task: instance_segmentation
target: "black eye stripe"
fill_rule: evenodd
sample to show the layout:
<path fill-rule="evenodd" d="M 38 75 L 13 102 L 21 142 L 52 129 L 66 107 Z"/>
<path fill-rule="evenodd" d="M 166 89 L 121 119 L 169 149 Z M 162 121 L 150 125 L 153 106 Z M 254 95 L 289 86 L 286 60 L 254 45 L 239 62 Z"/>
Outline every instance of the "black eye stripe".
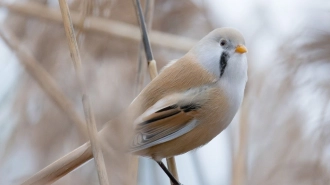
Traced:
<path fill-rule="evenodd" d="M 227 65 L 227 63 L 229 56 L 227 52 L 223 52 L 221 55 L 220 60 L 220 66 L 219 64 L 220 68 L 220 77 L 222 76 L 224 72 Z"/>

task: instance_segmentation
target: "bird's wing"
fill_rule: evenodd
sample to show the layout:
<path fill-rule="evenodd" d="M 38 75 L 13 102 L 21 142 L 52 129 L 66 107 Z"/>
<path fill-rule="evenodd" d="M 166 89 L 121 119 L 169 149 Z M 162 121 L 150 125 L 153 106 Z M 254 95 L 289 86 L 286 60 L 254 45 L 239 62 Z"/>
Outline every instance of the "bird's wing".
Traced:
<path fill-rule="evenodd" d="M 139 117 L 135 121 L 136 128 L 135 129 L 135 135 L 132 142 L 131 151 L 134 152 L 148 148 L 174 139 L 190 131 L 198 125 L 198 121 L 195 116 L 199 114 L 200 109 L 201 109 L 205 99 L 198 89 L 194 90 L 190 90 L 187 94 L 187 92 L 173 95 L 165 97 L 160 100 L 146 111 Z"/>

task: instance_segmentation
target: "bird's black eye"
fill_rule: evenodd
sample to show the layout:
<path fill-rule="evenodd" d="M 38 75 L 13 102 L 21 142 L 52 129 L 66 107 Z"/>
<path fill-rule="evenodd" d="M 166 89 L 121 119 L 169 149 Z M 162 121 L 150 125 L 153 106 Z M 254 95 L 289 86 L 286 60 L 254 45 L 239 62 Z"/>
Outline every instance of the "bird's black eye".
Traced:
<path fill-rule="evenodd" d="M 225 46 L 227 43 L 227 41 L 225 40 L 221 40 L 220 43 L 221 46 Z"/>

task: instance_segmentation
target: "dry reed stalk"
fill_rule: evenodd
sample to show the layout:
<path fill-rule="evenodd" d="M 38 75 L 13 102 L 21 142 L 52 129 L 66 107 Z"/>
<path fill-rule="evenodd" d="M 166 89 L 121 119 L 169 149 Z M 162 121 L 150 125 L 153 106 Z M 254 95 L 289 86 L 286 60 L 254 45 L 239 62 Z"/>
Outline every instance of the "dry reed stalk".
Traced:
<path fill-rule="evenodd" d="M 143 48 L 144 46 L 145 55 L 147 60 L 149 71 L 152 80 L 155 76 L 155 72 L 157 74 L 156 62 L 153 69 L 151 69 L 155 71 L 151 72 L 150 69 L 150 60 L 153 60 L 153 58 L 149 41 L 148 36 L 148 35 L 143 33 L 147 33 L 146 22 L 145 22 L 140 3 L 139 1 L 135 1 L 133 0 L 134 7 L 136 12 L 137 18 L 140 25 L 141 32 L 142 36 L 142 41 L 139 48 L 138 72 L 137 84 L 138 90 L 138 91 L 142 90 L 143 83 L 139 81 L 144 77 L 144 73 L 142 73 L 142 68 L 144 60 L 142 58 L 142 54 Z M 132 178 L 130 183 L 132 184 L 137 182 L 137 177 L 139 161 L 137 156 L 130 156 L 130 162 L 129 167 L 130 173 Z M 151 13 L 153 10 L 153 2 L 151 5 L 150 1 L 147 1 L 146 4 L 145 14 L 148 14 L 148 12 L 151 8 Z M 147 17 L 149 17 L 149 28 L 151 28 L 152 13 Z M 142 20 L 138 19 L 142 17 Z"/>
<path fill-rule="evenodd" d="M 50 184 L 56 181 L 65 175 L 81 165 L 89 160 L 93 158 L 92 148 L 91 150 L 90 142 L 88 142 L 83 145 L 68 154 L 54 162 L 50 165 L 36 173 L 35 175 L 21 184 L 24 185 L 41 185 Z"/>
<path fill-rule="evenodd" d="M 69 117 L 76 124 L 80 122 L 83 127 L 79 127 L 82 131 L 86 132 L 86 138 L 88 138 L 87 131 L 83 122 L 73 108 L 73 105 L 59 89 L 55 82 L 47 72 L 41 67 L 33 56 L 25 48 L 21 47 L 19 42 L 17 38 L 13 35 L 10 32 L 3 24 L 0 28 L 0 35 L 7 44 L 12 50 L 16 51 L 16 55 L 21 59 L 20 61 L 25 67 L 28 73 L 31 74 L 44 90 L 51 98 Z M 56 161 L 50 165 L 43 169 L 37 173 L 32 177 L 26 181 L 21 184 L 24 185 L 42 185 L 52 183 L 93 157 L 91 147 L 89 141 L 69 154 Z"/>
<path fill-rule="evenodd" d="M 144 59 L 143 58 L 144 53 L 143 50 L 143 42 L 140 42 L 138 56 L 138 65 L 136 87 L 136 93 L 140 92 L 142 89 L 144 84 L 145 76 L 143 69 L 145 69 L 145 65 L 144 64 L 146 63 Z M 145 12 L 144 12 L 146 19 L 146 25 L 149 33 L 151 31 L 153 18 L 154 8 L 154 0 L 146 0 L 145 7 Z"/>
<path fill-rule="evenodd" d="M 64 26 L 68 42 L 72 60 L 74 64 L 76 71 L 77 78 L 82 88 L 83 96 L 82 101 L 87 124 L 87 127 L 93 154 L 97 170 L 99 181 L 101 185 L 109 185 L 106 169 L 102 152 L 97 136 L 97 130 L 93 111 L 92 111 L 88 95 L 87 95 L 84 82 L 82 76 L 82 71 L 81 60 L 79 50 L 77 44 L 75 35 L 72 22 L 68 5 L 66 0 L 59 0 L 59 3 L 62 15 L 63 21 Z"/>
<path fill-rule="evenodd" d="M 248 100 L 245 99 L 242 105 L 240 118 L 239 123 L 239 139 L 238 150 L 235 154 L 233 163 L 232 180 L 232 185 L 243 185 L 246 183 L 247 175 L 246 167 L 247 151 L 247 145 L 248 135 L 247 137 L 248 131 L 248 114 L 249 116 L 248 107 Z"/>
<path fill-rule="evenodd" d="M 78 39 L 80 35 L 81 35 L 84 30 L 84 25 L 86 18 L 86 17 L 91 15 L 93 6 L 92 4 L 92 0 L 87 0 L 83 2 L 83 8 L 81 17 L 80 22 L 77 26 L 78 30 L 76 36 L 76 40 L 80 40 Z"/>
<path fill-rule="evenodd" d="M 83 145 L 60 159 L 47 166 L 47 167 L 40 171 L 23 184 L 46 184 L 43 182 L 53 182 L 57 180 L 76 168 L 87 161 L 93 157 L 91 147 L 89 142 Z M 53 18 L 58 19 L 58 12 L 47 8 L 46 10 L 52 10 L 49 15 L 44 11 L 43 6 L 37 4 L 33 4 L 42 9 L 33 9 L 33 11 L 30 9 L 26 9 L 22 6 L 20 7 L 18 6 L 18 9 L 23 11 L 29 10 L 28 12 L 33 15 L 36 12 L 42 12 L 41 14 L 37 13 L 35 14 L 46 17 L 50 15 L 52 16 L 49 17 Z M 148 69 L 154 69 L 154 73 L 150 75 L 154 76 L 157 74 L 156 65 L 155 61 L 151 61 Z M 106 132 L 104 127 L 100 132 Z M 171 43 L 175 45 L 178 40 Z M 4 5 L 4 3 L 0 2 L 0 5 Z M 60 22 L 60 19 L 55 21 Z M 104 25 L 108 24 L 106 21 Z M 194 41 L 190 43 L 196 43 Z M 56 14 L 54 16 L 51 14 Z M 94 18 L 89 19 L 93 20 Z M 75 19 L 72 21 L 75 22 Z M 17 6 L 13 7 L 17 8 Z M 6 4 L 9 5 L 11 4 Z M 179 38 L 181 37 L 176 37 Z M 138 40 L 140 39 L 135 39 Z"/>
<path fill-rule="evenodd" d="M 85 19 L 84 30 L 89 31 L 94 31 L 117 36 L 120 37 L 137 41 L 140 41 L 139 28 L 130 24 L 125 23 L 117 21 L 109 20 L 104 18 L 94 17 L 86 17 Z M 54 21 L 58 22 L 62 22 L 61 17 L 60 11 L 56 9 L 45 6 L 38 3 L 29 2 L 19 3 L 18 2 L 12 3 L 0 1 L 0 5 L 9 9 L 16 12 L 25 14 L 36 17 Z M 193 45 L 197 42 L 196 40 L 178 36 L 158 31 L 151 31 L 149 35 L 151 43 L 156 45 L 170 48 L 182 51 L 187 51 L 191 49 Z M 71 13 L 72 21 L 74 25 L 80 25 L 81 17 L 79 13 L 72 11 Z"/>
<path fill-rule="evenodd" d="M 0 34 L 3 39 L 12 50 L 13 50 L 20 60 L 19 60 L 24 66 L 27 72 L 37 81 L 40 86 L 45 92 L 53 101 L 69 118 L 76 126 L 80 132 L 84 135 L 87 140 L 88 136 L 85 124 L 76 111 L 75 111 L 73 103 L 68 99 L 60 89 L 55 81 L 45 69 L 39 65 L 39 63 L 31 53 L 30 51 L 20 45 L 18 38 L 11 33 L 4 25 L 1 25 L 0 30 Z"/>
<path fill-rule="evenodd" d="M 143 88 L 145 76 L 145 71 L 144 69 L 145 65 L 144 65 L 146 61 L 143 58 L 144 53 L 143 50 L 143 42 L 141 42 L 139 46 L 138 59 L 138 69 L 137 73 L 136 90 L 136 94 L 138 94 Z M 154 7 L 154 0 L 146 0 L 145 5 L 145 10 L 144 15 L 146 18 L 146 25 L 149 32 L 151 31 L 153 17 Z M 130 166 L 129 168 L 131 176 L 131 180 L 130 184 L 135 184 L 136 181 L 137 183 L 137 177 L 138 171 L 139 161 L 137 156 L 131 156 L 130 159 Z"/>
<path fill-rule="evenodd" d="M 147 59 L 149 72 L 151 79 L 154 79 L 158 74 L 157 70 L 156 61 L 154 60 L 151 48 L 149 41 L 147 27 L 146 29 L 146 24 L 142 11 L 141 5 L 139 0 L 133 0 L 133 2 L 136 12 L 141 31 L 143 44 L 144 46 L 146 58 Z M 168 167 L 169 170 L 176 179 L 178 180 L 178 175 L 177 171 L 174 157 L 166 158 Z"/>
<path fill-rule="evenodd" d="M 168 158 L 166 159 L 167 163 L 167 165 L 168 169 L 171 173 L 176 179 L 177 180 L 179 181 L 179 178 L 176 166 L 175 158 L 173 157 Z M 172 185 L 174 184 L 172 183 L 171 183 Z"/>
<path fill-rule="evenodd" d="M 151 79 L 153 79 L 158 75 L 156 62 L 154 59 L 152 51 L 149 40 L 149 36 L 147 30 L 146 25 L 142 11 L 141 5 L 139 0 L 133 0 L 133 3 L 135 8 L 138 21 L 140 25 L 140 31 L 144 48 L 145 53 L 148 65 L 149 72 Z"/>
<path fill-rule="evenodd" d="M 88 133 L 90 137 L 90 141 L 92 149 L 93 155 L 97 170 L 99 180 L 101 185 L 109 185 L 109 183 L 105 165 L 103 155 L 97 134 L 98 134 L 96 126 L 95 119 L 92 109 L 90 105 L 90 101 L 89 100 L 87 95 L 83 96 L 83 105 L 87 124 L 88 132 Z"/>
<path fill-rule="evenodd" d="M 22 185 L 42 185 L 52 183 L 56 181 L 70 172 L 83 164 L 94 157 L 90 143 L 89 141 L 81 146 L 49 165 L 38 172 L 31 177 L 29 179 L 22 183 Z M 103 130 L 105 129 L 102 129 L 99 133 Z"/>

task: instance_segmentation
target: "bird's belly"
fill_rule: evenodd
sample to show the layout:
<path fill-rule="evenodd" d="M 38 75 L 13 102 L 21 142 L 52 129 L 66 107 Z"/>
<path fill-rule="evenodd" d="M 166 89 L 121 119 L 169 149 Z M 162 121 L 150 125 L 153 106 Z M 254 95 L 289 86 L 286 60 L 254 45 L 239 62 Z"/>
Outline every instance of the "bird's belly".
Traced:
<path fill-rule="evenodd" d="M 167 142 L 149 148 L 145 151 L 147 155 L 157 160 L 185 153 L 189 151 L 204 145 L 210 141 L 225 129 L 231 121 L 225 120 L 221 121 L 217 120 L 206 120 L 204 121 L 200 121 L 199 125 L 189 132 L 177 138 Z"/>
<path fill-rule="evenodd" d="M 179 137 L 172 140 L 149 148 L 139 152 L 139 155 L 152 157 L 153 159 L 158 160 L 185 153 L 196 148 L 206 144 L 225 129 L 232 120 L 237 110 L 235 110 L 235 104 L 226 97 L 219 89 L 215 89 L 213 93 L 214 93 L 214 98 L 211 98 L 207 104 L 208 106 L 202 108 L 200 115 L 196 116 L 196 118 L 198 121 L 198 125 L 194 129 L 187 133 Z"/>

